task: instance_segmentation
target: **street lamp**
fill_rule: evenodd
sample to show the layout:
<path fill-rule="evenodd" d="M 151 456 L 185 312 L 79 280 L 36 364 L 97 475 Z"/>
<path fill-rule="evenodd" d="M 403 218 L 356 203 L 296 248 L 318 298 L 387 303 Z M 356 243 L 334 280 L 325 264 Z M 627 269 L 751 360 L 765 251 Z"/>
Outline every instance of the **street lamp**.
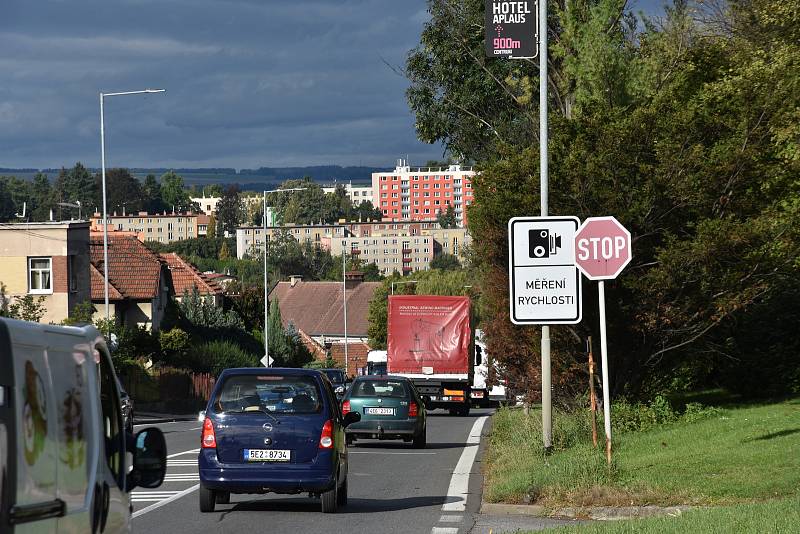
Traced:
<path fill-rule="evenodd" d="M 103 242 L 104 286 L 104 298 L 106 322 L 106 328 L 110 329 L 108 262 L 108 230 L 106 184 L 105 150 L 104 129 L 104 97 L 157 93 L 164 93 L 165 89 L 144 89 L 146 90 L 110 93 L 99 93 L 100 105 L 100 123 L 101 147 L 102 198 L 103 210 Z"/>
<path fill-rule="evenodd" d="M 271 362 L 269 356 L 268 331 L 268 286 L 267 263 L 268 246 L 267 223 L 267 194 L 288 191 L 301 191 L 308 188 L 287 188 L 285 189 L 264 190 L 263 195 L 263 215 L 264 245 L 263 266 L 264 272 L 263 276 L 264 280 L 264 347 L 265 355 L 262 364 L 266 367 L 271 367 Z"/>

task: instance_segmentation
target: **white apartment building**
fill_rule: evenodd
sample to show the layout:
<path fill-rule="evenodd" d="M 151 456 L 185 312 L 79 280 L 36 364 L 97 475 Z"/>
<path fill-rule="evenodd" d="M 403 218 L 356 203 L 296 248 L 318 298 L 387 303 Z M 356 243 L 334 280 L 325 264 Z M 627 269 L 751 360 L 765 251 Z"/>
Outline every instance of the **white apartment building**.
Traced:
<path fill-rule="evenodd" d="M 351 200 L 354 206 L 358 206 L 363 202 L 369 200 L 373 205 L 377 207 L 377 205 L 374 198 L 372 185 L 353 185 L 351 182 L 343 184 L 345 188 L 347 195 Z M 337 187 L 335 186 L 329 186 L 323 187 L 324 193 L 333 193 Z"/>

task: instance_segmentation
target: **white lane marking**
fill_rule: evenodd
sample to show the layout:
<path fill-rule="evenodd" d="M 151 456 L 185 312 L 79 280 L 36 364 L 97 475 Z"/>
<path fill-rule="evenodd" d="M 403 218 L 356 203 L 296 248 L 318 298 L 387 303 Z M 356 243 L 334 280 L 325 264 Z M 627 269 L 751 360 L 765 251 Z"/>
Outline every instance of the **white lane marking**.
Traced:
<path fill-rule="evenodd" d="M 195 430 L 199 430 L 203 428 L 202 426 L 200 426 L 193 428 L 189 429 L 190 431 Z"/>
<path fill-rule="evenodd" d="M 440 517 L 439 522 L 442 523 L 452 523 L 461 522 L 464 520 L 463 516 L 459 515 L 444 515 Z"/>
<path fill-rule="evenodd" d="M 375 451 L 348 451 L 348 454 L 369 454 L 392 455 L 434 455 L 438 453 L 432 452 L 397 452 Z"/>
<path fill-rule="evenodd" d="M 458 534 L 458 528 L 448 527 L 433 527 L 431 531 L 431 534 Z"/>
<path fill-rule="evenodd" d="M 447 493 L 448 501 L 452 499 L 459 499 L 454 501 L 443 504 L 442 511 L 451 512 L 465 512 L 469 488 L 469 479 L 474 461 L 478 451 L 480 440 L 481 430 L 489 416 L 483 416 L 476 420 L 471 430 L 467 439 L 468 446 L 465 446 L 453 473 Z"/>
<path fill-rule="evenodd" d="M 172 496 L 166 499 L 146 507 L 136 512 L 132 516 L 132 518 L 135 518 L 161 507 L 185 496 L 195 491 L 199 488 L 199 484 L 197 484 Z"/>
<path fill-rule="evenodd" d="M 168 459 L 183 455 L 194 453 L 199 453 L 200 449 L 198 448 L 181 452 L 172 454 L 167 456 Z"/>
<path fill-rule="evenodd" d="M 135 503 L 140 502 L 156 502 L 164 500 L 179 493 L 179 491 L 142 491 L 138 492 L 132 492 L 131 497 L 131 501 Z"/>
<path fill-rule="evenodd" d="M 168 466 L 197 466 L 199 462 L 195 459 L 188 460 L 180 459 L 170 459 L 167 463 Z"/>

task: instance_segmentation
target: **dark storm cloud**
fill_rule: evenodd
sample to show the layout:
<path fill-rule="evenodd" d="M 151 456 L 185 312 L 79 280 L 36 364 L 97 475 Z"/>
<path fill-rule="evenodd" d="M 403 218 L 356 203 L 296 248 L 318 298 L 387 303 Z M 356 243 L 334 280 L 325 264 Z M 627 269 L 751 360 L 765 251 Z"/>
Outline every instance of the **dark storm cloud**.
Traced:
<path fill-rule="evenodd" d="M 4 2 L 0 16 L 0 70 L 0 166 L 62 166 L 79 160 L 95 167 L 99 162 L 99 92 L 124 91 L 152 87 L 167 88 L 165 95 L 106 98 L 107 154 L 109 165 L 150 166 L 225 166 L 244 167 L 335 163 L 391 166 L 395 158 L 409 154 L 415 162 L 441 156 L 441 148 L 416 142 L 412 116 L 403 97 L 407 82 L 383 63 L 401 65 L 408 51 L 416 44 L 426 16 L 424 0 L 213 1 L 209 0 L 39 1 L 13 0 Z"/>
<path fill-rule="evenodd" d="M 391 165 L 397 157 L 409 155 L 413 164 L 441 156 L 442 148 L 418 143 L 404 95 L 407 82 L 384 64 L 402 65 L 407 52 L 416 45 L 427 14 L 424 0 L 3 0 L 0 9 L 0 166 L 55 167 L 81 161 L 90 166 L 99 166 L 99 93 L 158 87 L 167 88 L 167 94 L 106 99 L 107 157 L 109 166 L 216 166 L 245 167 L 318 164 Z M 648 9 L 655 0 L 639 0 L 634 9 Z"/>

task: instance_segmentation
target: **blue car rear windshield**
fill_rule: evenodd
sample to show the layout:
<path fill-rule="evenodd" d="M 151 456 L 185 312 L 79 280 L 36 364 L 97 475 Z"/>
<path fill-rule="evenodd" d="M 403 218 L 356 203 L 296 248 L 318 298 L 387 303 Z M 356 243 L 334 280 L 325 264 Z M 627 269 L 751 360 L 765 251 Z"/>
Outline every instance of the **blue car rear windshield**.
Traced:
<path fill-rule="evenodd" d="M 320 391 L 314 378 L 306 376 L 259 375 L 240 375 L 228 377 L 223 384 L 213 406 L 219 411 L 227 413 L 257 413 L 261 412 L 287 414 L 305 414 L 318 413 L 322 408 Z"/>
<path fill-rule="evenodd" d="M 353 383 L 351 397 L 385 397 L 404 398 L 408 397 L 408 391 L 405 381 L 401 380 L 380 380 L 360 379 Z"/>

